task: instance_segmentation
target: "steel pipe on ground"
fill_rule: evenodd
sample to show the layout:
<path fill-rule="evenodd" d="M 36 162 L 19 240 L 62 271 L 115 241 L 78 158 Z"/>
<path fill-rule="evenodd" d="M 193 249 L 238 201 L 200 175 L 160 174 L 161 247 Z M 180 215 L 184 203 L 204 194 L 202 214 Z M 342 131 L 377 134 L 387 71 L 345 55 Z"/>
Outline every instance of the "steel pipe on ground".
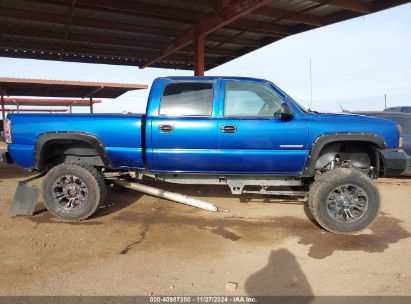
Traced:
<path fill-rule="evenodd" d="M 156 188 L 142 184 L 122 180 L 118 180 L 114 182 L 123 187 L 152 195 L 183 204 L 199 208 L 213 212 L 219 211 L 225 212 L 229 211 L 225 209 L 221 209 L 217 208 L 214 204 L 183 195 L 178 193 L 175 193 Z"/>

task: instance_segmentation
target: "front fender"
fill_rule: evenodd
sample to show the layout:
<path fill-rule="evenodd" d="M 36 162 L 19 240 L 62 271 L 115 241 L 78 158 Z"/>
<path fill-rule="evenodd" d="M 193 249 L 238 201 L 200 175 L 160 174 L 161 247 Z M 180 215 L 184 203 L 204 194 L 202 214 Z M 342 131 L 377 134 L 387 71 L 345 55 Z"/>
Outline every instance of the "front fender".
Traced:
<path fill-rule="evenodd" d="M 311 177 L 315 175 L 315 166 L 321 152 L 324 147 L 328 144 L 335 142 L 353 141 L 362 142 L 368 142 L 371 144 L 375 145 L 380 149 L 386 149 L 386 144 L 384 138 L 376 134 L 372 133 L 356 133 L 350 132 L 348 133 L 330 133 L 321 135 L 316 138 L 312 144 L 310 149 L 302 175 L 304 177 Z"/>

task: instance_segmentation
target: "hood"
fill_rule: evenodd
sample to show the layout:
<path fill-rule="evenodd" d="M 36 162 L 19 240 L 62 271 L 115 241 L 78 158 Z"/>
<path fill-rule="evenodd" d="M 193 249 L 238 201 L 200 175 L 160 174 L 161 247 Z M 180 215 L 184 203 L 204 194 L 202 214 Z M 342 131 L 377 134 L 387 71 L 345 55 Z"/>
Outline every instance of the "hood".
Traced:
<path fill-rule="evenodd" d="M 398 147 L 399 137 L 399 132 L 397 128 L 397 123 L 385 119 L 367 116 L 348 113 L 309 113 L 307 118 L 311 121 L 310 126 L 310 130 L 311 136 L 315 137 L 324 134 L 324 129 L 328 133 L 366 133 L 376 135 L 382 137 L 388 148 L 394 148 Z"/>
<path fill-rule="evenodd" d="M 383 123 L 383 124 L 386 122 L 391 123 L 393 122 L 386 119 L 363 115 L 350 113 L 319 113 L 315 115 L 317 116 L 317 118 L 321 120 L 325 119 L 329 120 L 348 121 L 360 121 L 365 122 L 378 123 L 376 124 Z"/>

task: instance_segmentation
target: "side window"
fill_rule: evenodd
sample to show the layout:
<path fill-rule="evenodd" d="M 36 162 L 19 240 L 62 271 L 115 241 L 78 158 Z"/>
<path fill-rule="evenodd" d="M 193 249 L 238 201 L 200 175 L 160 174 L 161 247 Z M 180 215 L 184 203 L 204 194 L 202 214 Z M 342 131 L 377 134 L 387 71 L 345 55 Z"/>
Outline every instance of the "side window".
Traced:
<path fill-rule="evenodd" d="M 226 84 L 225 90 L 224 113 L 224 117 L 272 117 L 280 115 L 280 111 L 282 102 L 281 98 L 269 88 L 264 85 L 258 83 L 244 82 L 230 82 Z"/>
<path fill-rule="evenodd" d="M 203 83 L 188 82 L 184 83 L 172 83 L 167 85 L 164 90 L 163 95 L 161 98 L 159 114 L 169 116 L 210 116 L 212 112 L 213 92 L 213 85 L 210 83 Z"/>

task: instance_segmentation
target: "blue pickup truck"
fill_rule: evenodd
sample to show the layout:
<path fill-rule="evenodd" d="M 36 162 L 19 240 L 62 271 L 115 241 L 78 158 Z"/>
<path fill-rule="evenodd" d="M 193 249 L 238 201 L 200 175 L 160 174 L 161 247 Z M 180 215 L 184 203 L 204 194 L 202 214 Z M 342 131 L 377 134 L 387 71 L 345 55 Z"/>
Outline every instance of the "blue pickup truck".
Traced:
<path fill-rule="evenodd" d="M 314 218 L 323 228 L 336 233 L 356 233 L 367 227 L 377 216 L 380 205 L 380 194 L 373 179 L 383 176 L 398 176 L 404 171 L 409 160 L 401 148 L 401 129 L 396 123 L 381 119 L 355 115 L 323 114 L 307 110 L 272 83 L 266 80 L 235 77 L 167 77 L 156 79 L 152 85 L 145 115 L 12 114 L 7 117 L 5 134 L 8 150 L 3 157 L 9 163 L 13 162 L 24 168 L 46 173 L 42 189 L 45 203 L 52 214 L 65 220 L 83 220 L 93 214 L 104 198 L 107 178 L 129 179 L 137 182 L 144 176 L 172 183 L 193 184 L 227 184 L 233 194 L 249 193 L 290 195 L 308 193 L 308 204 Z"/>

